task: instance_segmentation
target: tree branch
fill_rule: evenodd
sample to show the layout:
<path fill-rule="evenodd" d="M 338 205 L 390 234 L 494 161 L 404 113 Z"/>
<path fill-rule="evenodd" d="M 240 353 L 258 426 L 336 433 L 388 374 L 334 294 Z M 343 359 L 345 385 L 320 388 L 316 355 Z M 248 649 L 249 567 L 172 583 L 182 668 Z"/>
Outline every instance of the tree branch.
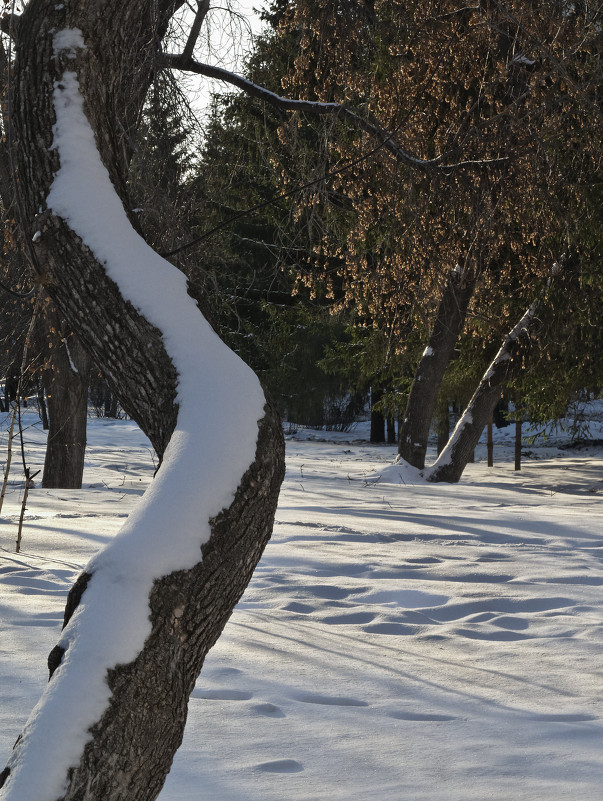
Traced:
<path fill-rule="evenodd" d="M 373 137 L 398 160 L 413 168 L 426 172 L 437 171 L 448 171 L 452 169 L 482 167 L 505 159 L 473 161 L 465 161 L 452 164 L 445 163 L 443 154 L 432 160 L 421 159 L 407 152 L 394 140 L 393 135 L 374 122 L 370 121 L 354 110 L 338 103 L 289 99 L 281 96 L 241 76 L 222 68 L 198 62 L 184 54 L 163 54 L 162 58 L 166 67 L 184 70 L 227 83 L 236 87 L 251 96 L 267 102 L 279 109 L 286 111 L 300 111 L 319 116 L 330 115 L 349 121 L 356 127 Z"/>
<path fill-rule="evenodd" d="M 204 20 L 209 10 L 210 4 L 210 0 L 198 0 L 198 8 L 186 43 L 182 55 L 182 57 L 187 59 L 192 58 L 193 52 Z"/>

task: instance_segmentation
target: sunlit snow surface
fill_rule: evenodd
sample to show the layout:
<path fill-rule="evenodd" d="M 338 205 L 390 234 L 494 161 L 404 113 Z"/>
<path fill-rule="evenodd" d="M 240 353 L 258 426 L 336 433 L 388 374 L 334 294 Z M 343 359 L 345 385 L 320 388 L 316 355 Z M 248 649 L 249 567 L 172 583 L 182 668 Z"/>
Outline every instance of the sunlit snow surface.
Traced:
<path fill-rule="evenodd" d="M 603 772 L 603 708 L 601 670 L 603 630 L 603 452 L 596 448 L 558 450 L 563 438 L 525 446 L 521 473 L 513 473 L 513 426 L 495 432 L 494 468 L 488 469 L 483 443 L 457 486 L 407 482 L 404 487 L 375 482 L 383 467 L 394 460 L 395 447 L 368 445 L 365 426 L 346 434 L 302 430 L 287 436 L 287 470 L 273 537 L 247 591 L 206 664 L 192 696 L 186 735 L 160 801 L 443 801 L 600 801 Z M 0 754 L 8 755 L 46 681 L 45 658 L 58 638 L 67 588 L 94 551 L 111 538 L 150 480 L 154 466 L 148 443 L 133 423 L 91 420 L 83 491 L 35 490 L 30 495 L 21 555 L 13 554 L 21 490 L 11 485 L 0 525 Z M 26 448 L 32 469 L 42 464 L 41 431 L 28 429 Z M 592 437 L 603 438 L 601 424 L 591 429 Z"/>
<path fill-rule="evenodd" d="M 66 220 L 100 261 L 126 298 L 164 335 L 165 346 L 178 372 L 178 424 L 157 477 L 110 545 L 85 568 L 94 575 L 78 608 L 59 643 L 68 650 L 28 724 L 11 768 L 11 775 L 0 795 L 3 801 L 53 801 L 62 794 L 68 766 L 77 765 L 89 727 L 99 719 L 108 703 L 109 691 L 105 679 L 107 668 L 134 660 L 150 631 L 148 598 L 154 580 L 173 571 L 191 567 L 201 559 L 200 545 L 210 537 L 209 520 L 230 504 L 244 472 L 254 460 L 259 419 L 263 416 L 264 396 L 256 376 L 218 338 L 187 294 L 185 276 L 153 251 L 132 228 L 98 154 L 92 130 L 87 122 L 75 72 L 66 71 L 54 90 L 56 117 L 54 145 L 61 161 L 47 201 L 49 209 Z M 65 49 L 70 57 L 83 42 L 79 31 L 62 31 L 55 36 L 55 51 Z"/>

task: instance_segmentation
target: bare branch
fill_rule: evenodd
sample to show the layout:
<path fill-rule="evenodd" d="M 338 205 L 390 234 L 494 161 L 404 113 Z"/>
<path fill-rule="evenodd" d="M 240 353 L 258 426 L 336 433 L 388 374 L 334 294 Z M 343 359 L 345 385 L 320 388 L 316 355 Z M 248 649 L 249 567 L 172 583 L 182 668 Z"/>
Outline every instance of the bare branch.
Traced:
<path fill-rule="evenodd" d="M 163 54 L 164 66 L 191 72 L 233 85 L 251 96 L 263 100 L 284 111 L 299 111 L 321 116 L 327 115 L 339 117 L 350 122 L 356 127 L 373 137 L 398 160 L 409 166 L 426 172 L 433 171 L 448 171 L 453 169 L 483 166 L 504 160 L 500 159 L 473 161 L 465 161 L 452 164 L 444 163 L 442 155 L 430 160 L 421 159 L 405 151 L 395 140 L 392 135 L 376 123 L 365 118 L 358 112 L 339 103 L 289 99 L 276 94 L 265 88 L 243 77 L 223 68 L 198 62 L 184 54 Z"/>
<path fill-rule="evenodd" d="M 187 59 L 192 58 L 193 52 L 204 20 L 209 10 L 210 4 L 210 0 L 198 0 L 198 6 L 192 26 L 183 52 L 182 57 Z"/>

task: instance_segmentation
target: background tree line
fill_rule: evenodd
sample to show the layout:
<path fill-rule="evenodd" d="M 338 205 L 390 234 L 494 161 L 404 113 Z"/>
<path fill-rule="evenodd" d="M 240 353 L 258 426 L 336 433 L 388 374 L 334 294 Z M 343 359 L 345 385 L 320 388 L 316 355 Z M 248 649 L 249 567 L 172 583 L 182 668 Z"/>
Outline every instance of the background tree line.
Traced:
<path fill-rule="evenodd" d="M 248 61 L 246 78 L 274 93 L 353 109 L 426 163 L 424 167 L 395 159 L 378 137 L 339 118 L 292 111 L 240 94 L 215 97 L 202 153 L 195 168 L 203 186 L 202 217 L 192 227 L 201 237 L 233 216 L 296 187 L 310 186 L 233 222 L 201 242 L 201 259 L 231 304 L 223 332 L 266 378 L 286 415 L 291 409 L 299 422 L 313 422 L 296 403 L 308 386 L 307 363 L 320 367 L 313 393 L 329 398 L 329 376 L 341 380 L 340 390 L 351 401 L 371 387 L 377 411 L 399 421 L 399 453 L 412 464 L 423 468 L 428 433 L 434 422 L 447 431 L 449 409 L 466 406 L 508 333 L 540 297 L 538 313 L 509 349 L 509 363 L 498 375 L 472 437 L 479 434 L 502 394 L 533 420 L 559 419 L 577 392 L 598 392 L 601 384 L 601 223 L 601 10 L 591 4 L 545 3 L 480 3 L 474 7 L 436 0 L 428 3 L 389 2 L 273 3 L 265 15 L 267 26 Z M 295 341 L 300 326 L 306 345 L 312 340 L 310 320 L 326 335 L 314 354 Z M 283 350 L 272 351 L 275 320 L 285 336 Z M 299 393 L 292 392 L 296 375 L 302 380 Z M 551 283 L 554 265 L 564 265 Z M 227 253 L 230 263 L 214 267 Z"/>

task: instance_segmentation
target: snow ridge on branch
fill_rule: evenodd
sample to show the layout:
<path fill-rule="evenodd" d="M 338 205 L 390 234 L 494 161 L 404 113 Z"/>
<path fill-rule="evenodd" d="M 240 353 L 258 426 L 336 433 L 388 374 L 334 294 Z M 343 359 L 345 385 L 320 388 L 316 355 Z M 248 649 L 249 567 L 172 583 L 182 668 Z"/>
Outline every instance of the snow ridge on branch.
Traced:
<path fill-rule="evenodd" d="M 387 131 L 376 122 L 365 118 L 360 112 L 339 103 L 292 99 L 281 96 L 244 77 L 223 68 L 199 62 L 184 54 L 162 54 L 162 61 L 166 67 L 179 69 L 224 82 L 234 86 L 251 96 L 267 102 L 275 107 L 284 111 L 300 111 L 319 116 L 329 115 L 338 117 L 351 123 L 357 128 L 373 137 L 399 161 L 413 168 L 426 172 L 443 172 L 464 168 L 480 168 L 493 163 L 497 163 L 506 159 L 478 160 L 470 160 L 453 163 L 445 163 L 444 154 L 429 160 L 422 159 L 409 153 L 396 142 L 392 133 Z"/>

